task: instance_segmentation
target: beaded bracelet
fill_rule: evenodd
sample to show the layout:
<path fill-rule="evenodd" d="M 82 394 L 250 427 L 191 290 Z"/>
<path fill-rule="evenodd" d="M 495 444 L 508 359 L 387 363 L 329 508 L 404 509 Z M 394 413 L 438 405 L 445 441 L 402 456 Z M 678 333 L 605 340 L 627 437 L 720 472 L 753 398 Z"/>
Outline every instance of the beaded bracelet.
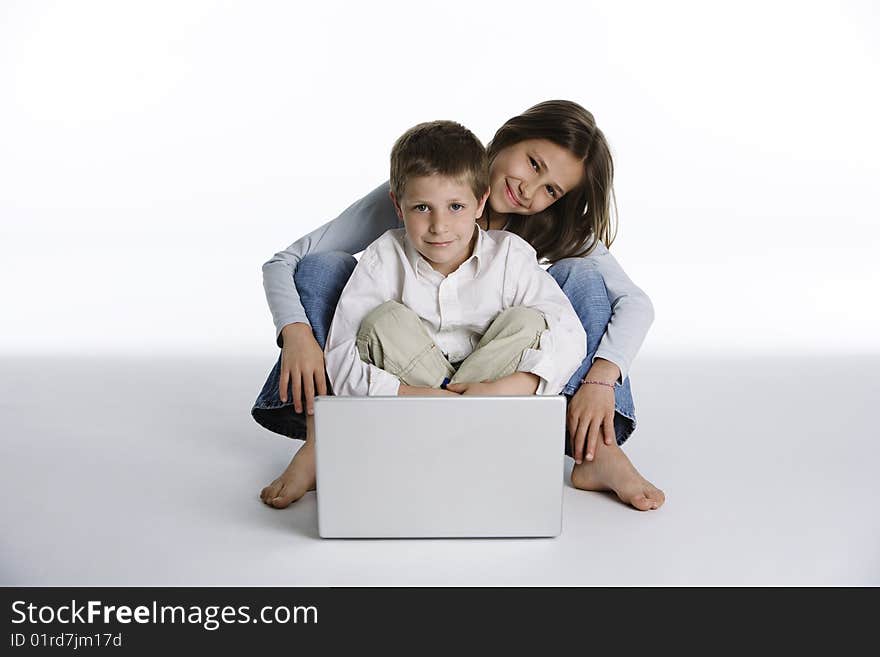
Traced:
<path fill-rule="evenodd" d="M 583 384 L 591 384 L 602 385 L 614 389 L 615 385 L 612 383 L 608 383 L 600 381 L 583 379 L 581 382 Z"/>

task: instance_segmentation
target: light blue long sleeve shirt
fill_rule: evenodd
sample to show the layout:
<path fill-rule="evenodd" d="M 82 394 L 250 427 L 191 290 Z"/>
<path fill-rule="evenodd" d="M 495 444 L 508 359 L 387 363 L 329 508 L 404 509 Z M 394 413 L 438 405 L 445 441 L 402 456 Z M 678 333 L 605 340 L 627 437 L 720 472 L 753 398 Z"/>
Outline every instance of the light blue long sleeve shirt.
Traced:
<path fill-rule="evenodd" d="M 301 238 L 269 259 L 262 267 L 264 288 L 276 331 L 276 340 L 280 346 L 280 333 L 285 325 L 300 322 L 310 325 L 295 285 L 293 275 L 301 259 L 308 254 L 331 251 L 342 251 L 352 254 L 359 253 L 388 230 L 402 227 L 389 195 L 389 185 L 387 181 L 343 211 L 340 215 Z M 585 257 L 592 260 L 605 282 L 612 308 L 612 316 L 593 359 L 602 358 L 615 363 L 621 371 L 620 381 L 627 377 L 631 364 L 643 342 L 654 317 L 653 305 L 647 295 L 632 282 L 605 246 L 600 241 L 591 254 Z"/>

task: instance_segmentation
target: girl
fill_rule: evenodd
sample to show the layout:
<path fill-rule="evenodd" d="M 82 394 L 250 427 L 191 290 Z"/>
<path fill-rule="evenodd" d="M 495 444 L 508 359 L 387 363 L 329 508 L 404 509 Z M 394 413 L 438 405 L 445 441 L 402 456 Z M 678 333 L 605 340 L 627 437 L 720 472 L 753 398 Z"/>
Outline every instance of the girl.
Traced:
<path fill-rule="evenodd" d="M 633 284 L 608 251 L 615 233 L 611 220 L 613 164 L 610 150 L 591 113 L 576 103 L 558 100 L 544 102 L 505 122 L 488 145 L 490 196 L 480 224 L 484 229 L 507 229 L 523 237 L 536 249 L 538 258 L 553 264 L 548 270 L 571 302 L 587 333 L 587 356 L 563 390 L 568 400 L 566 453 L 576 460 L 570 478 L 577 489 L 614 491 L 622 501 L 642 511 L 661 507 L 665 494 L 641 476 L 620 448 L 636 426 L 628 371 L 653 319 L 653 307 L 647 296 Z M 314 394 L 328 394 L 322 350 L 339 296 L 357 262 L 353 256 L 389 229 L 400 227 L 386 182 L 345 210 L 340 216 L 290 245 L 263 265 L 264 286 L 282 351 L 251 411 L 256 421 L 268 429 L 290 437 L 304 439 L 312 419 Z M 284 508 L 315 486 L 314 460 L 299 450 L 285 471 L 260 493 L 267 505 Z"/>

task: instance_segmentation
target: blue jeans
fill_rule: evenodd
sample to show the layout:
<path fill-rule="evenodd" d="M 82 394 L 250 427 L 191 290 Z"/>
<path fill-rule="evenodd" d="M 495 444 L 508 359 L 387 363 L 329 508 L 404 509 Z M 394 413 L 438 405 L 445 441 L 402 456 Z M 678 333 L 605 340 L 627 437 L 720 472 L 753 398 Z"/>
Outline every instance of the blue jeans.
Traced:
<path fill-rule="evenodd" d="M 582 323 L 587 335 L 587 355 L 561 392 L 570 400 L 581 385 L 581 381 L 587 373 L 611 318 L 612 310 L 603 278 L 592 261 L 581 258 L 566 258 L 556 262 L 547 270 L 568 298 Z M 634 406 L 629 377 L 614 386 L 615 404 L 614 428 L 618 445 L 622 445 L 635 430 L 636 422 Z M 568 432 L 566 432 L 566 454 L 571 456 Z"/>
<path fill-rule="evenodd" d="M 353 256 L 344 252 L 332 251 L 308 255 L 300 261 L 294 275 L 294 280 L 302 304 L 312 328 L 316 340 L 323 351 L 338 300 L 357 263 Z M 292 386 L 288 386 L 288 402 L 282 402 L 279 393 L 281 358 L 280 354 L 256 400 L 251 412 L 254 419 L 262 426 L 276 433 L 290 437 L 304 440 L 306 436 L 305 414 L 294 411 Z M 326 387 L 330 390 L 329 379 Z"/>
<path fill-rule="evenodd" d="M 611 308 L 603 278 L 591 261 L 580 258 L 570 258 L 557 261 L 548 271 L 569 299 L 583 324 L 587 335 L 587 356 L 561 392 L 569 399 L 577 392 L 583 378 L 591 366 L 592 360 L 611 317 Z M 356 264 L 354 257 L 344 252 L 325 252 L 308 255 L 301 260 L 295 272 L 294 279 L 303 306 L 318 344 L 323 349 L 339 297 Z M 281 360 L 279 356 L 252 408 L 252 416 L 262 426 L 272 431 L 293 438 L 306 439 L 305 413 L 296 413 L 293 407 L 291 387 L 288 391 L 288 402 L 282 402 L 279 395 Z M 636 422 L 629 378 L 615 386 L 615 431 L 618 444 L 623 444 L 635 429 Z M 566 435 L 566 453 L 570 455 L 569 439 Z"/>

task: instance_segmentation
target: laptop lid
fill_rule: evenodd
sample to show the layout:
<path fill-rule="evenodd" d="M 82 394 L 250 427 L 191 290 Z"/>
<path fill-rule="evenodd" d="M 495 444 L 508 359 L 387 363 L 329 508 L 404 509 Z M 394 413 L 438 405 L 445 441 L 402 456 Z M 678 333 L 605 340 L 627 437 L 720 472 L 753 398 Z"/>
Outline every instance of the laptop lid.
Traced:
<path fill-rule="evenodd" d="M 315 417 L 318 519 L 320 537 L 496 537 L 557 536 L 561 531 L 566 403 L 563 396 L 471 397 L 348 397 L 318 396 L 315 402 Z"/>

